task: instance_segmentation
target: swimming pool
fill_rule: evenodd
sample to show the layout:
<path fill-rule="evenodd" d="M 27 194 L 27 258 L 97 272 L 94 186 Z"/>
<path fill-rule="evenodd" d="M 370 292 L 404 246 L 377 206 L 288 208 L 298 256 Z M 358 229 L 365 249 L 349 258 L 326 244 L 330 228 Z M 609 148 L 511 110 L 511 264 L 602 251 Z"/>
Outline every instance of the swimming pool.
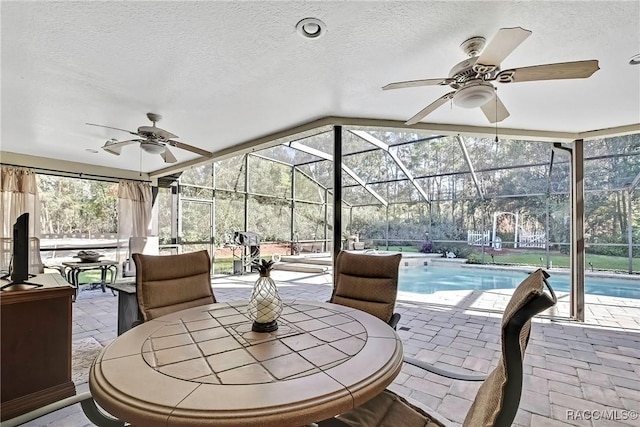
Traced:
<path fill-rule="evenodd" d="M 487 269 L 436 267 L 428 266 L 401 268 L 399 278 L 399 291 L 423 294 L 430 294 L 438 291 L 449 290 L 474 290 L 513 289 L 525 279 L 527 273 Z M 640 278 L 631 280 L 619 280 L 586 276 L 585 281 L 585 294 L 640 299 Z M 569 292 L 570 275 L 565 274 L 552 274 L 549 281 L 554 290 L 558 292 Z"/>

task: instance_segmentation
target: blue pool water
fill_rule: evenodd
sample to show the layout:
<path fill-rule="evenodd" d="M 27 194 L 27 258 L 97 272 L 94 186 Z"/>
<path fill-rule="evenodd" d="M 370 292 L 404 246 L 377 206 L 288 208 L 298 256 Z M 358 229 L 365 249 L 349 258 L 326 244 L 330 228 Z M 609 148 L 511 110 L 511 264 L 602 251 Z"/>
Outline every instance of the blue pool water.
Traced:
<path fill-rule="evenodd" d="M 444 290 L 473 290 L 514 289 L 526 277 L 527 273 L 485 269 L 436 267 L 424 266 L 425 267 L 400 268 L 399 285 L 400 291 L 424 294 L 429 294 Z M 640 299 L 640 279 L 620 280 L 590 277 L 585 278 L 585 294 Z M 554 290 L 558 292 L 569 292 L 570 275 L 565 274 L 551 274 L 549 282 Z"/>

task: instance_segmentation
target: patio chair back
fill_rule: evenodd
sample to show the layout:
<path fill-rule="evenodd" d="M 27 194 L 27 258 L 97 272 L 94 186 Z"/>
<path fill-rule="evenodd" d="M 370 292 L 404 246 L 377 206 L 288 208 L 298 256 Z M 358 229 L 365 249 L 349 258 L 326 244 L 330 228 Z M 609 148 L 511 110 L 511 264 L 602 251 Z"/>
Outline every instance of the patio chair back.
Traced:
<path fill-rule="evenodd" d="M 334 268 L 334 286 L 330 302 L 358 309 L 373 315 L 388 323 L 391 323 L 397 295 L 399 264 L 403 255 L 399 254 L 389 255 L 379 255 L 359 254 L 342 251 L 337 256 Z M 399 314 L 395 314 L 393 328 L 399 318 Z"/>
<path fill-rule="evenodd" d="M 216 302 L 211 286 L 211 262 L 207 250 L 183 254 L 157 256 L 134 253 L 133 257 L 136 267 L 136 291 L 139 308 L 144 321 L 147 321 L 180 310 Z"/>
<path fill-rule="evenodd" d="M 531 320 L 533 316 L 555 305 L 557 298 L 546 280 L 548 276 L 543 270 L 539 269 L 532 273 L 518 286 L 504 311 L 502 322 L 502 356 L 497 366 L 482 384 L 462 426 L 511 426 L 519 406 L 521 396 L 523 379 L 523 361 L 530 334 Z M 544 293 L 545 285 L 550 293 Z"/>

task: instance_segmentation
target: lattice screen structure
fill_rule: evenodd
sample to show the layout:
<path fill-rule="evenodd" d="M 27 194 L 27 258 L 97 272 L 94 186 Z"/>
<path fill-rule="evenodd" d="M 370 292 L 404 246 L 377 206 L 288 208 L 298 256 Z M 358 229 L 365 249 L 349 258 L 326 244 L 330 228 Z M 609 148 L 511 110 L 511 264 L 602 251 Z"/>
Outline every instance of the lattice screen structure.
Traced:
<path fill-rule="evenodd" d="M 362 127 L 344 127 L 342 131 L 342 198 L 344 239 L 357 234 L 369 247 L 412 246 L 419 249 L 426 239 L 451 244 L 466 243 L 468 230 L 490 230 L 494 212 L 517 212 L 530 232 L 544 231 L 549 237 L 549 244 L 557 249 L 569 243 L 570 157 L 566 153 L 571 144 L 486 137 L 439 135 L 420 130 Z M 329 250 L 332 243 L 333 153 L 334 136 L 332 127 L 326 127 L 274 141 L 266 148 L 216 162 L 204 175 L 211 174 L 210 186 L 215 200 L 215 241 L 222 241 L 228 229 L 245 229 L 264 235 L 264 240 L 291 244 L 298 241 L 312 243 L 314 250 Z M 635 245 L 638 225 L 633 213 L 639 211 L 637 184 L 640 179 L 640 134 L 585 141 L 585 181 L 586 227 L 591 244 L 616 244 L 623 253 L 629 240 Z M 201 185 L 202 180 L 192 179 L 188 170 L 181 178 L 181 186 Z M 512 238 L 505 222 L 502 242 Z M 615 213 L 604 212 L 602 207 L 617 205 Z M 611 215 L 606 221 L 595 220 L 603 215 Z"/>

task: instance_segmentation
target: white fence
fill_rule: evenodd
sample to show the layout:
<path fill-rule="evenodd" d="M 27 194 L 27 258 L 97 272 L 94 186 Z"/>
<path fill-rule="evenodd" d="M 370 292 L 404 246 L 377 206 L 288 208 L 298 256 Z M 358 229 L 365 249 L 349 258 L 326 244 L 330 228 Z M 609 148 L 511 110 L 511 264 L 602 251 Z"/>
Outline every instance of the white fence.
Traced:
<path fill-rule="evenodd" d="M 528 248 L 546 248 L 546 233 L 541 231 L 531 232 L 520 230 L 520 233 L 517 237 L 517 243 L 513 247 Z M 489 231 L 483 233 L 480 231 L 467 231 L 467 244 L 471 246 L 487 246 L 485 247 L 493 246 L 495 250 L 501 250 L 502 246 L 502 242 L 500 238 L 496 236 L 496 238 L 492 246 Z"/>
<path fill-rule="evenodd" d="M 489 246 L 490 238 L 490 233 L 491 232 L 487 231 L 483 233 L 479 231 L 467 231 L 467 241 L 468 245 L 475 246 Z"/>
<path fill-rule="evenodd" d="M 524 248 L 546 248 L 546 233 L 541 231 L 532 232 L 528 232 L 522 229 L 519 238 L 519 247 Z"/>

